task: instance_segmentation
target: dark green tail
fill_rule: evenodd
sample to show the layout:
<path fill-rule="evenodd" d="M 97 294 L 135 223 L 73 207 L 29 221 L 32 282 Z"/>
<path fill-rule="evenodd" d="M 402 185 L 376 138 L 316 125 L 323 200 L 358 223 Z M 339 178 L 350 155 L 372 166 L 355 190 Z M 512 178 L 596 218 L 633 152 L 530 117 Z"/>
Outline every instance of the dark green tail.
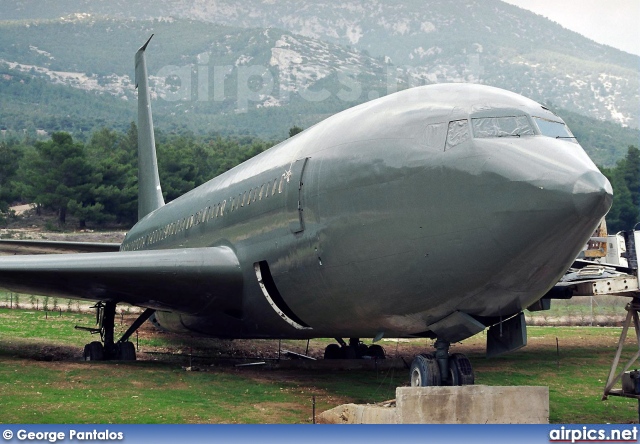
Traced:
<path fill-rule="evenodd" d="M 138 185 L 139 189 L 138 198 L 138 220 L 164 205 L 164 201 L 159 179 L 153 124 L 145 56 L 145 50 L 153 35 L 147 41 L 137 52 L 135 56 L 135 80 L 138 91 Z"/>

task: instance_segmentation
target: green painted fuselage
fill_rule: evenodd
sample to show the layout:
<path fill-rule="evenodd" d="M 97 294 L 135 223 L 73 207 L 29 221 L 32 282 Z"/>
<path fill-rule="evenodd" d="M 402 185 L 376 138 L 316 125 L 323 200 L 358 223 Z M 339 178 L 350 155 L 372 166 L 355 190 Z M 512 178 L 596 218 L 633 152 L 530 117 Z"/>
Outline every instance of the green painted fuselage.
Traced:
<path fill-rule="evenodd" d="M 285 141 L 145 216 L 128 234 L 120 250 L 137 251 L 182 249 L 224 247 L 235 254 L 241 283 L 223 295 L 212 296 L 217 290 L 185 285 L 183 291 L 157 289 L 146 299 L 164 301 L 155 318 L 166 329 L 230 338 L 268 338 L 441 336 L 436 327 L 443 318 L 455 321 L 457 312 L 487 325 L 493 319 L 518 313 L 544 295 L 563 275 L 610 206 L 611 187 L 576 141 L 542 135 L 533 122 L 533 116 L 560 122 L 559 118 L 530 99 L 498 89 L 476 85 L 444 84 L 407 90 L 346 110 Z M 535 133 L 510 137 L 476 137 L 470 120 L 474 117 L 525 116 Z M 467 125 L 467 136 L 450 141 L 452 121 Z M 271 274 L 271 285 L 260 286 L 258 269 Z M 458 333 L 445 335 L 454 340 L 468 335 L 463 324 Z"/>

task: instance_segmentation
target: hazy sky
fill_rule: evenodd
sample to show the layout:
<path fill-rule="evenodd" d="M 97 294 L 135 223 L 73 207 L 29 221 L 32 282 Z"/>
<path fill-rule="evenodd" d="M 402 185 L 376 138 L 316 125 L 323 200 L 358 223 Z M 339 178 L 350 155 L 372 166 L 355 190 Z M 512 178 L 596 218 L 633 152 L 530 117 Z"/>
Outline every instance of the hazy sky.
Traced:
<path fill-rule="evenodd" d="M 552 20 L 599 43 L 606 44 L 628 52 L 640 55 L 640 0 L 503 0 L 509 3 L 527 9 Z"/>

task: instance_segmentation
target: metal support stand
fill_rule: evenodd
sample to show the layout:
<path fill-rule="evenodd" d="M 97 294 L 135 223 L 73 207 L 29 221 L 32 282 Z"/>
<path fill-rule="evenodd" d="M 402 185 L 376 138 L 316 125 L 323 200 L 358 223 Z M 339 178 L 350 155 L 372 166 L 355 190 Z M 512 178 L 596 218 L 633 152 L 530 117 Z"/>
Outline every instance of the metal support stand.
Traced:
<path fill-rule="evenodd" d="M 627 314 L 620 337 L 616 353 L 603 394 L 602 400 L 606 400 L 610 396 L 618 396 L 638 399 L 640 403 L 640 395 L 625 392 L 621 389 L 613 389 L 614 385 L 621 379 L 624 373 L 632 367 L 640 357 L 640 322 L 638 313 L 640 310 L 640 298 L 635 298 L 625 307 Z M 638 350 L 628 362 L 621 372 L 616 375 L 616 371 L 620 360 L 624 345 L 632 319 L 638 345 Z"/>

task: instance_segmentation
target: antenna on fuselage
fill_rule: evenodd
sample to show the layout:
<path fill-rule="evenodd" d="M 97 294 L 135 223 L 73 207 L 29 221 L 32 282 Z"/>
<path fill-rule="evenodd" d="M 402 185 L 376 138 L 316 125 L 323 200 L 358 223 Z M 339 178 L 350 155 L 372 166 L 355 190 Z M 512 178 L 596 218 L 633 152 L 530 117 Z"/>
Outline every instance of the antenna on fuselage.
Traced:
<path fill-rule="evenodd" d="M 138 207 L 138 220 L 164 205 L 164 201 L 160 184 L 157 162 L 156 150 L 147 73 L 145 55 L 146 48 L 154 34 L 145 43 L 135 54 L 135 85 L 138 90 Z"/>

